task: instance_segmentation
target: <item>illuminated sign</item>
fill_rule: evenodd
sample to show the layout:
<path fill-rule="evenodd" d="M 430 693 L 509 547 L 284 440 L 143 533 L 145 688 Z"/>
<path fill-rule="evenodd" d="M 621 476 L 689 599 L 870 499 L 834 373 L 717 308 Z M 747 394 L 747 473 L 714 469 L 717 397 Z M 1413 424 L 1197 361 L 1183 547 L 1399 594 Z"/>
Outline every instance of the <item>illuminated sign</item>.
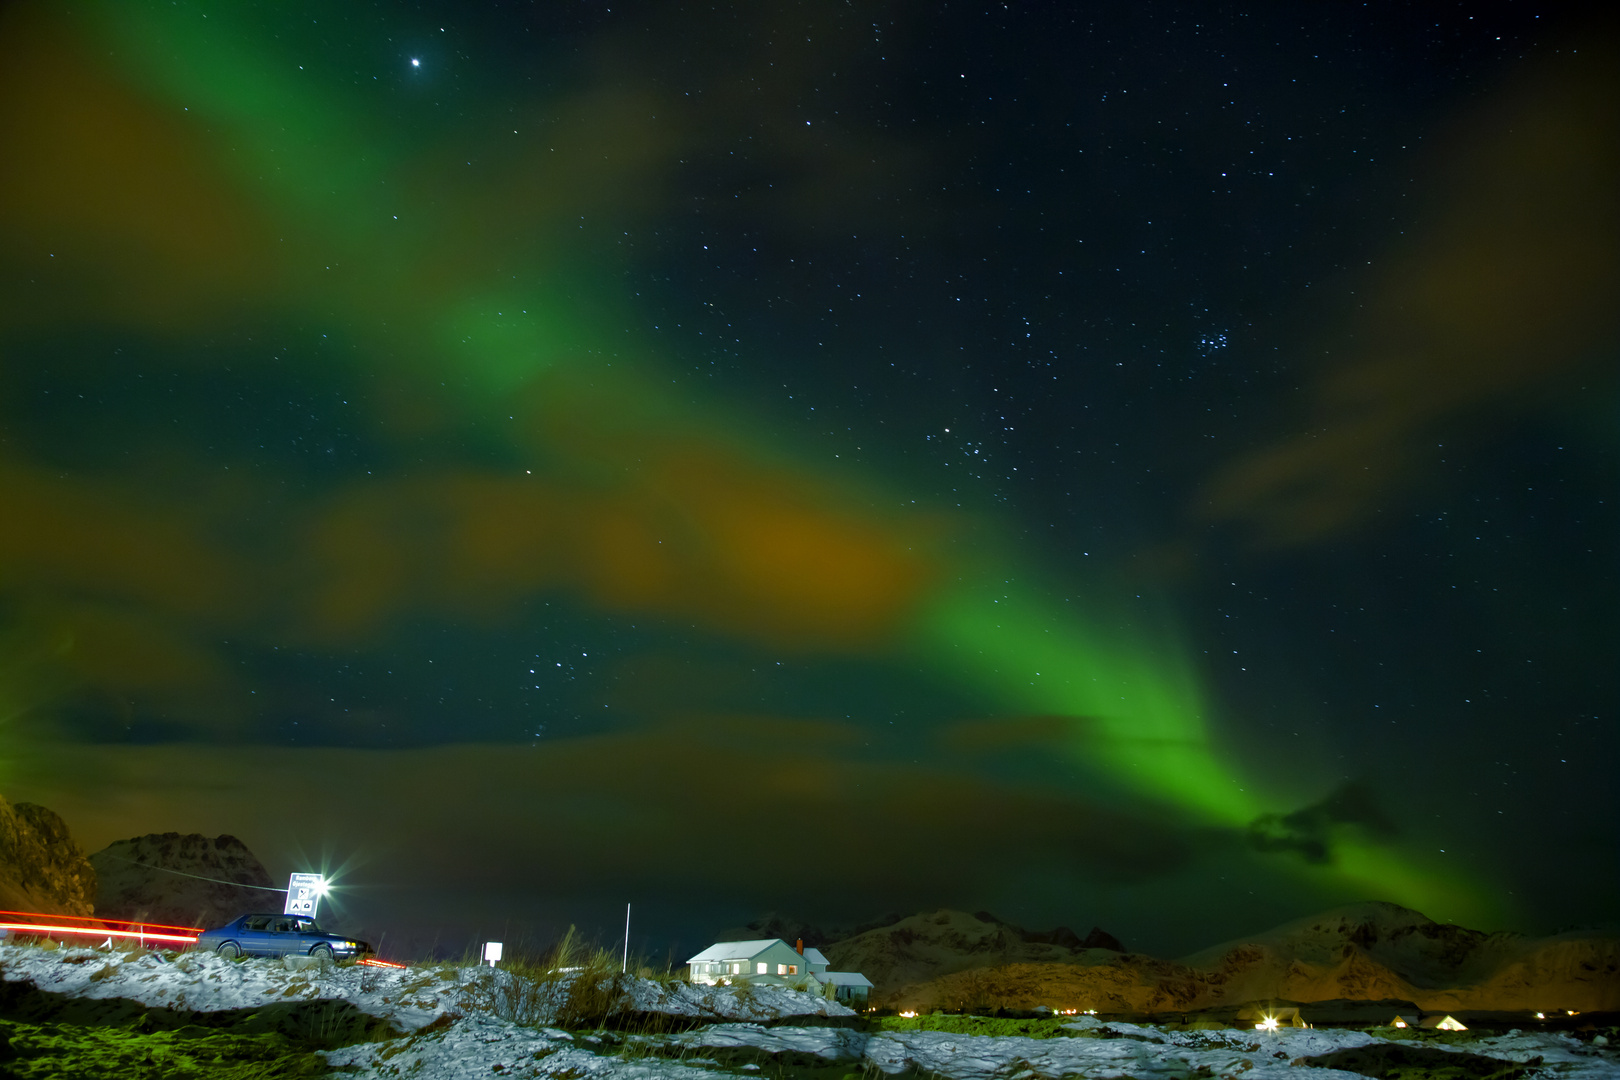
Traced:
<path fill-rule="evenodd" d="M 503 943 L 499 942 L 488 942 L 484 944 L 483 955 L 483 959 L 493 967 L 502 957 L 503 949 Z"/>
<path fill-rule="evenodd" d="M 284 914 L 292 914 L 315 918 L 320 897 L 327 892 L 323 874 L 295 873 L 290 876 L 284 910 Z"/>

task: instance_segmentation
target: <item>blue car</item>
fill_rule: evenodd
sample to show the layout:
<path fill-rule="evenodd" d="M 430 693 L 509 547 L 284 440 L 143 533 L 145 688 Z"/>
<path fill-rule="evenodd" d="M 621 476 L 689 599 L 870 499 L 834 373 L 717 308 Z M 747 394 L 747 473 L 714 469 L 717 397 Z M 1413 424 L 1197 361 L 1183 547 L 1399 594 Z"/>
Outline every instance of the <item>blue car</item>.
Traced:
<path fill-rule="evenodd" d="M 302 955 L 328 959 L 356 958 L 372 951 L 368 943 L 322 931 L 315 920 L 305 916 L 270 914 L 248 914 L 225 926 L 204 931 L 197 940 L 196 947 L 215 952 L 224 957 L 252 956 L 271 957 Z"/>

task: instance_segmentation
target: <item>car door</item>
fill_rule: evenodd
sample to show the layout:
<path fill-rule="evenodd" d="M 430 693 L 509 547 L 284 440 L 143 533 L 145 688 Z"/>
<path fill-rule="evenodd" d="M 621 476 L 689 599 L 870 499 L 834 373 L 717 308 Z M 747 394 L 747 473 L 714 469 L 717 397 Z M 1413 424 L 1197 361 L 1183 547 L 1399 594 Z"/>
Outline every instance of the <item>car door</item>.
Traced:
<path fill-rule="evenodd" d="M 271 924 L 264 935 L 264 955 L 271 957 L 281 957 L 298 945 L 298 935 L 293 927 L 293 918 L 289 915 L 278 915 L 271 919 Z"/>
<path fill-rule="evenodd" d="M 301 954 L 307 954 L 319 943 L 324 942 L 325 938 L 320 935 L 317 929 L 317 925 L 313 919 L 299 917 L 295 919 L 295 929 L 296 933 L 295 942 L 291 950 Z"/>
<path fill-rule="evenodd" d="M 269 932 L 272 917 L 261 915 L 244 917 L 240 921 L 234 935 L 245 954 L 257 956 L 270 955 L 273 948 Z"/>

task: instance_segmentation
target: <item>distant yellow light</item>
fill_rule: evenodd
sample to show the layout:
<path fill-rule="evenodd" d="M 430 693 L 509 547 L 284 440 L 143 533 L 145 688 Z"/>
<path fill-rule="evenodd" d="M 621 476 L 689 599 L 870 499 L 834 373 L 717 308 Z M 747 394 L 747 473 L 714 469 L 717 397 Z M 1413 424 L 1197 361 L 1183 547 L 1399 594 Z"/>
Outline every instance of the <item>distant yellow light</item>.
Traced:
<path fill-rule="evenodd" d="M 914 1018 L 918 1015 L 916 1011 L 912 1010 L 913 1011 L 903 1011 L 899 1013 L 899 1016 L 903 1018 Z"/>
<path fill-rule="evenodd" d="M 1540 1019 L 1546 1019 L 1544 1012 L 1535 1012 L 1535 1018 Z"/>
<path fill-rule="evenodd" d="M 1436 1025 L 1439 1030 L 1456 1031 L 1463 1031 L 1467 1030 L 1466 1026 L 1448 1015 Z"/>
<path fill-rule="evenodd" d="M 1404 1020 L 1397 1018 L 1393 1025 L 1396 1028 L 1405 1028 L 1408 1026 Z"/>
<path fill-rule="evenodd" d="M 1255 1025 L 1256 1030 L 1275 1031 L 1278 1029 L 1279 1025 L 1278 1019 L 1274 1016 L 1267 1016 L 1260 1022 Z"/>

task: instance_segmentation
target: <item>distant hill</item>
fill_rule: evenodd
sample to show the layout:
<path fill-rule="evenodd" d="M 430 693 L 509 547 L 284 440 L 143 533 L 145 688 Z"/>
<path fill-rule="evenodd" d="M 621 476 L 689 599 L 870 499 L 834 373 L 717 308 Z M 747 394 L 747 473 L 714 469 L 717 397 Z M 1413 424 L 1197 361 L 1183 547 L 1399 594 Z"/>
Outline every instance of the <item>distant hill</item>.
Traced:
<path fill-rule="evenodd" d="M 770 912 L 747 924 L 722 930 L 714 936 L 713 941 L 749 940 L 779 938 L 790 943 L 801 940 L 808 946 L 825 949 L 830 942 L 854 936 L 869 930 L 894 924 L 905 918 L 901 913 L 891 913 L 856 924 L 836 924 L 818 925 L 775 912 Z"/>
<path fill-rule="evenodd" d="M 837 941 L 823 948 L 834 969 L 859 971 L 872 980 L 877 994 L 911 983 L 962 970 L 1019 963 L 1073 964 L 1103 961 L 1124 951 L 1124 946 L 1111 935 L 1095 927 L 1084 939 L 1064 926 L 1048 931 L 1029 931 L 998 919 L 986 912 L 973 914 L 949 909 L 915 915 Z"/>
<path fill-rule="evenodd" d="M 72 838 L 65 822 L 53 811 L 32 803 L 11 804 L 0 796 L 0 908 L 70 915 L 90 915 L 97 886 L 96 874 L 80 846 Z"/>
<path fill-rule="evenodd" d="M 273 884 L 263 864 L 239 839 L 229 835 L 214 837 L 169 832 L 118 841 L 88 857 L 100 882 L 95 894 L 95 914 L 105 917 L 204 927 L 218 926 L 250 911 L 281 911 L 285 899 L 274 891 L 264 891 Z"/>
<path fill-rule="evenodd" d="M 1620 1009 L 1620 935 L 1577 932 L 1542 938 L 1480 932 L 1434 921 L 1393 903 L 1364 903 L 1335 909 L 1169 962 L 1142 955 L 1080 950 L 1066 958 L 1024 959 L 1010 952 L 996 958 L 994 929 L 954 939 L 950 928 L 972 929 L 960 913 L 946 912 L 904 920 L 897 927 L 947 916 L 924 948 L 900 940 L 886 948 L 840 941 L 828 955 L 874 979 L 874 1000 L 901 1008 L 1049 1007 L 1095 1009 L 1105 1012 L 1154 1012 L 1207 1009 L 1266 999 L 1299 1002 L 1392 1000 L 1414 1002 L 1425 1010 L 1476 1011 L 1553 1010 L 1606 1011 Z"/>

